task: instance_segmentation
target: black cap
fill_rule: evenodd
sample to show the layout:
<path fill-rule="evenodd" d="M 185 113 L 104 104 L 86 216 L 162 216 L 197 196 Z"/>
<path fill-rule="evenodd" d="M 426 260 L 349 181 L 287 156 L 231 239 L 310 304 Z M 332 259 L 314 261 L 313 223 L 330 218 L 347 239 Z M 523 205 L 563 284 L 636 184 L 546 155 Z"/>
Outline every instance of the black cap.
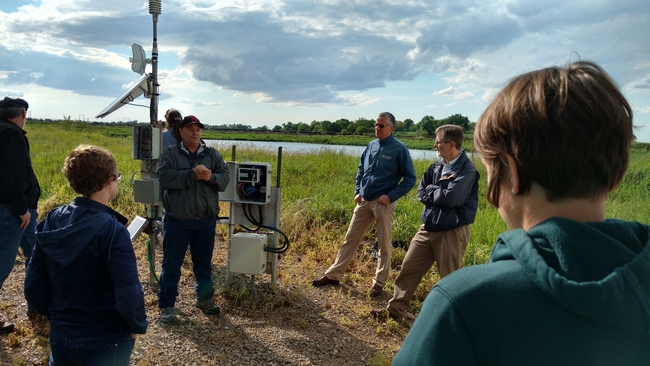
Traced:
<path fill-rule="evenodd" d="M 198 124 L 200 128 L 204 128 L 204 126 L 200 121 L 199 119 L 192 115 L 187 115 L 189 116 L 184 117 L 180 124 L 180 128 L 193 124 Z"/>
<path fill-rule="evenodd" d="M 5 97 L 4 99 L 0 101 L 0 108 L 6 108 L 21 107 L 25 109 L 26 110 L 28 110 L 29 105 L 26 101 L 20 98 L 15 98 Z"/>

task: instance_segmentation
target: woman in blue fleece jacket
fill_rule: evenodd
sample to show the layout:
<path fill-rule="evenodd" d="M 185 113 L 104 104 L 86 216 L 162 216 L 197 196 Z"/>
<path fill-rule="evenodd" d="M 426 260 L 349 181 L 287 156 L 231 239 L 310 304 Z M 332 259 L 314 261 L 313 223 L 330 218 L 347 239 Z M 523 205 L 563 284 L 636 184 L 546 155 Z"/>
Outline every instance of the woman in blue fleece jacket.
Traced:
<path fill-rule="evenodd" d="M 511 230 L 498 236 L 488 264 L 463 268 L 444 278 L 430 292 L 392 365 L 650 365 L 650 225 L 606 218 L 605 205 L 608 193 L 615 189 L 627 170 L 633 133 L 632 109 L 612 79 L 595 63 L 579 61 L 564 67 L 552 67 L 517 76 L 501 91 L 479 119 L 475 129 L 474 146 L 487 168 L 488 184 L 487 200 L 495 206 Z"/>
<path fill-rule="evenodd" d="M 117 171 L 117 164 L 110 152 L 96 146 L 82 145 L 72 151 L 65 161 L 63 171 L 72 188 L 82 196 L 74 199 L 70 204 L 51 210 L 37 228 L 35 249 L 25 277 L 25 297 L 38 313 L 50 318 L 50 365 L 128 365 L 134 345 L 136 335 L 145 333 L 148 325 L 142 288 L 138 276 L 135 256 L 128 231 L 125 226 L 127 219 L 107 206 L 108 202 L 116 197 L 120 175 Z"/>

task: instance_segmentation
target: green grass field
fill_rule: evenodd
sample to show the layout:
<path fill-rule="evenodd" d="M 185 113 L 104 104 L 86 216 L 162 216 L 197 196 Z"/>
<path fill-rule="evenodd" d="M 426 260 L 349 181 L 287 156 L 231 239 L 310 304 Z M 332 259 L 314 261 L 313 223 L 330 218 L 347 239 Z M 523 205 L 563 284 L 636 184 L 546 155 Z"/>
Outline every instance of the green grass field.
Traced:
<path fill-rule="evenodd" d="M 353 193 L 355 176 L 359 157 L 336 152 L 325 151 L 317 154 L 284 153 L 282 157 L 282 182 L 281 228 L 289 237 L 293 245 L 282 259 L 288 263 L 294 263 L 292 267 L 304 282 L 305 273 L 320 274 L 334 259 L 341 243 L 354 208 Z M 134 202 L 132 182 L 139 177 L 140 162 L 131 158 L 131 138 L 129 128 L 70 123 L 28 123 L 26 127 L 31 148 L 34 168 L 42 188 L 42 197 L 38 208 L 41 217 L 51 208 L 68 203 L 75 196 L 61 172 L 64 159 L 74 147 L 83 143 L 103 146 L 115 155 L 124 178 L 120 181 L 118 198 L 111 203 L 112 207 L 129 218 L 145 213 L 144 205 Z M 629 170 L 618 189 L 611 194 L 607 204 L 606 216 L 649 223 L 650 219 L 650 155 L 646 145 L 635 145 Z M 465 266 L 486 263 L 493 244 L 498 234 L 508 229 L 495 209 L 485 201 L 486 175 L 484 166 L 477 160 L 476 164 L 481 174 L 479 210 L 476 221 L 471 227 L 471 241 L 464 259 Z M 420 224 L 420 205 L 414 189 L 398 201 L 392 240 L 408 243 Z M 273 164 L 273 173 L 277 174 L 277 158 L 275 150 L 237 149 L 236 161 L 269 162 Z M 374 269 L 374 263 L 354 260 L 344 281 L 368 281 Z M 418 313 L 419 305 L 437 279 L 435 272 L 429 272 L 418 291 L 412 312 Z M 418 183 L 431 161 L 414 160 Z M 405 252 L 400 249 L 394 251 L 392 267 L 401 263 Z M 228 161 L 231 156 L 231 144 L 216 147 Z M 292 275 L 279 273 L 280 278 L 290 279 Z M 372 229 L 367 236 L 368 241 L 374 241 Z M 392 270 L 390 281 L 397 275 Z M 273 176 L 273 186 L 277 182 Z M 387 289 L 391 291 L 392 282 Z"/>

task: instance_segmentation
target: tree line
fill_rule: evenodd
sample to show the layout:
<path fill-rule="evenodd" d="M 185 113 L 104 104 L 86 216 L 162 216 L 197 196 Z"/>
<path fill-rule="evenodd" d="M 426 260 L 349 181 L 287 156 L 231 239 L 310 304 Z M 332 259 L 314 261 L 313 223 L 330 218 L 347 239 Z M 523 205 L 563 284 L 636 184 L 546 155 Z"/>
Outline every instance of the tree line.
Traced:
<path fill-rule="evenodd" d="M 251 130 L 290 133 L 335 134 L 356 134 L 361 135 L 374 133 L 374 119 L 369 119 L 361 117 L 353 121 L 346 119 L 339 119 L 335 121 L 324 120 L 319 122 L 315 120 L 310 123 L 299 122 L 295 123 L 291 122 L 287 122 L 270 128 L 266 125 L 254 128 L 248 125 L 237 124 L 213 125 L 205 127 L 210 129 Z M 395 132 L 410 132 L 425 136 L 429 136 L 434 135 L 437 127 L 447 124 L 452 124 L 461 126 L 465 132 L 471 132 L 475 123 L 471 122 L 467 117 L 460 114 L 455 114 L 443 119 L 436 119 L 432 116 L 425 116 L 417 123 L 410 119 L 406 119 L 402 121 L 396 121 Z"/>
<path fill-rule="evenodd" d="M 205 125 L 206 130 L 226 130 L 289 133 L 322 134 L 346 134 L 365 135 L 374 133 L 374 120 L 361 117 L 353 121 L 344 118 L 333 121 L 326 120 L 320 121 L 315 120 L 310 123 L 298 122 L 288 122 L 271 127 L 265 125 L 258 127 L 253 127 L 249 125 L 239 124 Z M 435 134 L 435 129 L 442 125 L 451 124 L 461 126 L 466 133 L 472 133 L 475 123 L 470 121 L 468 117 L 457 113 L 442 119 L 437 119 L 432 116 L 426 115 L 417 123 L 409 118 L 402 121 L 396 121 L 395 132 L 414 134 L 420 136 L 431 136 Z M 125 126 L 144 125 L 149 124 L 136 121 L 90 122 L 78 121 L 95 125 L 110 125 Z M 69 116 L 65 117 L 59 122 L 66 123 L 75 122 Z M 45 122 L 58 122 L 50 119 L 40 119 Z"/>

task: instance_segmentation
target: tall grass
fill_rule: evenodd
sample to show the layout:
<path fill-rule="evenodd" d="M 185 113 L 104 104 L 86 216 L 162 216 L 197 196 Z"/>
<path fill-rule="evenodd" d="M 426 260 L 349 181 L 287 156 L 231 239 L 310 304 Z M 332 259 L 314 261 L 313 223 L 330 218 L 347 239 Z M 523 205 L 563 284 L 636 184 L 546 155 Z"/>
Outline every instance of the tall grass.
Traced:
<path fill-rule="evenodd" d="M 317 153 L 283 153 L 281 171 L 282 202 L 281 211 L 281 228 L 291 239 L 292 247 L 283 257 L 284 266 L 279 276 L 286 281 L 293 281 L 298 287 L 307 285 L 311 276 L 318 275 L 333 262 L 344 236 L 355 205 L 353 198 L 355 177 L 359 157 L 329 150 L 323 150 Z M 26 128 L 31 145 L 33 164 L 43 192 L 39 207 L 41 217 L 47 210 L 70 201 L 76 195 L 69 187 L 60 170 L 65 158 L 73 148 L 82 143 L 100 145 L 114 154 L 123 177 L 119 184 L 119 196 L 110 206 L 130 218 L 137 214 L 144 215 L 144 205 L 134 202 L 132 183 L 140 168 L 140 162 L 131 158 L 131 138 L 120 130 L 113 130 L 109 127 L 82 124 L 28 123 Z M 650 153 L 644 148 L 634 150 L 628 172 L 618 188 L 610 194 L 606 210 L 607 216 L 649 223 L 650 218 Z M 479 209 L 476 221 L 471 227 L 471 239 L 464 260 L 464 266 L 486 263 L 496 237 L 507 229 L 497 210 L 485 201 L 486 177 L 485 167 L 478 161 L 474 161 L 481 175 Z M 393 230 L 393 241 L 408 243 L 420 225 L 421 204 L 417 199 L 415 188 L 398 201 Z M 369 287 L 375 265 L 372 259 L 361 256 L 353 261 L 343 281 Z M 277 151 L 252 148 L 237 149 L 236 161 L 271 162 L 273 166 L 273 184 L 275 186 L 278 172 Z M 439 280 L 434 270 L 426 276 L 416 295 L 411 311 L 415 313 L 433 283 Z M 414 160 L 418 181 L 433 161 Z M 226 160 L 230 160 L 233 143 L 216 146 Z M 405 251 L 396 249 L 391 262 L 394 268 L 400 265 Z M 386 290 L 390 292 L 397 271 L 392 271 Z M 372 228 L 365 237 L 368 242 L 375 241 Z"/>

